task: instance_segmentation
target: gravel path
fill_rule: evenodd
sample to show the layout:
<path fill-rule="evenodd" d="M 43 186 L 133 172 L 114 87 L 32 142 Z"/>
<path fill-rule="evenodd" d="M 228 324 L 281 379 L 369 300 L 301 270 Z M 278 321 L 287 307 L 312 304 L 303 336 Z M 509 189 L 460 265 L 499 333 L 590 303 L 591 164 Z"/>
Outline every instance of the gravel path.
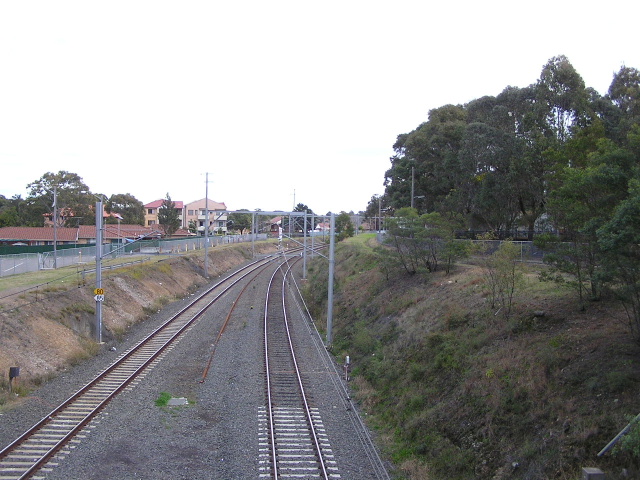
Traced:
<path fill-rule="evenodd" d="M 259 478 L 259 412 L 264 406 L 264 388 L 262 330 L 264 294 L 267 281 L 261 277 L 245 293 L 236 306 L 232 317 L 218 344 L 205 381 L 201 382 L 216 337 L 239 290 L 228 291 L 218 302 L 145 377 L 118 396 L 86 430 L 86 435 L 74 444 L 69 454 L 61 455 L 56 467 L 41 476 L 49 480 L 100 479 L 215 479 L 239 480 Z M 345 406 L 344 394 L 335 388 L 335 381 L 323 366 L 324 362 L 313 342 L 315 331 L 310 331 L 296 307 L 293 311 L 298 322 L 295 331 L 296 339 L 303 343 L 302 365 L 316 406 L 320 411 L 343 480 L 376 479 L 354 431 Z M 104 369 L 119 355 L 168 318 L 186 302 L 181 300 L 167 307 L 154 317 L 131 330 L 116 352 L 109 351 L 109 345 L 96 357 L 61 375 L 32 394 L 22 406 L 0 415 L 0 447 L 7 444 Z M 174 397 L 187 397 L 189 405 L 174 407 L 156 407 L 155 402 L 161 392 L 168 392 Z"/>

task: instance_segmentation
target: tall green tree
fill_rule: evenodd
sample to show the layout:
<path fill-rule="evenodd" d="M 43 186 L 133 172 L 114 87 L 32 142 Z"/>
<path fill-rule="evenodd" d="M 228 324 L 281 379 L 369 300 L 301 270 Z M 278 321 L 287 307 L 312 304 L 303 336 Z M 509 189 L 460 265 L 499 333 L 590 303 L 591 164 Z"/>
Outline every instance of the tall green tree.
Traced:
<path fill-rule="evenodd" d="M 635 178 L 630 181 L 629 196 L 618 205 L 610 219 L 599 228 L 597 233 L 603 256 L 601 276 L 613 289 L 626 307 L 631 331 L 636 340 L 640 344 L 640 179 Z"/>
<path fill-rule="evenodd" d="M 565 55 L 560 55 L 549 60 L 544 66 L 539 79 L 536 85 L 537 107 L 544 110 L 545 115 L 547 136 L 563 142 L 569 138 L 575 128 L 579 126 L 584 126 L 588 115 L 588 94 L 583 80 Z"/>
<path fill-rule="evenodd" d="M 112 195 L 106 203 L 105 210 L 110 213 L 116 213 L 122 216 L 122 222 L 126 224 L 144 225 L 144 207 L 143 203 L 130 193 Z"/>
<path fill-rule="evenodd" d="M 513 162 L 518 153 L 514 136 L 488 123 L 472 123 L 466 128 L 459 154 L 459 161 L 461 172 L 459 183 L 450 197 L 457 199 L 449 205 L 449 210 L 467 216 L 471 228 L 494 231 L 498 236 L 505 236 L 512 230 L 519 213 L 517 192 L 513 187 Z M 491 123 L 491 114 L 485 119 Z"/>
<path fill-rule="evenodd" d="M 16 195 L 10 199 L 6 199 L 5 197 L 0 195 L 0 227 L 19 226 L 26 226 L 27 218 L 25 218 L 26 202 L 18 195 Z"/>
<path fill-rule="evenodd" d="M 342 211 L 335 219 L 335 229 L 337 241 L 340 241 L 353 236 L 354 234 L 354 226 L 348 213 Z"/>
<path fill-rule="evenodd" d="M 609 122 L 612 127 L 612 138 L 617 142 L 621 144 L 626 144 L 627 136 L 632 129 L 633 125 L 640 124 L 640 71 L 634 68 L 623 66 L 614 76 L 606 97 L 616 109 L 612 110 L 607 110 Z"/>
<path fill-rule="evenodd" d="M 302 203 L 298 203 L 294 208 L 293 212 L 299 212 L 303 213 L 306 212 L 308 216 L 307 217 L 307 223 L 306 228 L 308 230 L 313 228 L 310 223 L 311 221 L 311 215 L 314 213 L 313 210 L 306 205 Z M 297 232 L 301 232 L 304 230 L 305 218 L 296 217 L 293 219 L 294 225 L 294 230 Z"/>
<path fill-rule="evenodd" d="M 433 211 L 439 207 L 455 186 L 460 173 L 458 154 L 466 125 L 466 111 L 462 105 L 446 105 L 429 111 L 429 120 L 410 133 L 399 135 L 393 148 L 396 153 L 391 159 L 392 166 L 385 174 L 385 193 L 389 199 L 389 206 L 395 209 L 411 206 L 411 192 L 413 183 L 414 195 L 424 197 L 420 203 L 426 211 Z"/>
<path fill-rule="evenodd" d="M 33 226 L 42 226 L 44 221 L 44 215 L 49 214 L 58 226 L 74 226 L 78 224 L 91 224 L 95 222 L 95 215 L 91 206 L 93 197 L 87 194 L 89 189 L 80 176 L 74 173 L 61 170 L 57 173 L 47 172 L 39 179 L 27 185 L 29 194 L 26 200 L 29 206 L 29 223 Z M 54 196 L 56 197 L 57 213 L 57 218 L 53 218 L 54 214 Z"/>
<path fill-rule="evenodd" d="M 241 209 L 228 215 L 227 225 L 233 230 L 239 231 L 241 235 L 247 230 L 251 229 L 253 217 L 251 212 L 246 209 Z"/>
<path fill-rule="evenodd" d="M 175 202 L 172 201 L 168 192 L 166 196 L 158 210 L 158 222 L 163 227 L 164 235 L 169 236 L 173 235 L 180 227 L 179 213 L 175 206 Z"/>
<path fill-rule="evenodd" d="M 598 142 L 598 150 L 589 154 L 586 166 L 582 168 L 568 166 L 564 168 L 560 176 L 561 182 L 549 193 L 548 210 L 554 222 L 563 232 L 563 244 L 557 246 L 555 255 L 551 255 L 546 259 L 559 271 L 573 275 L 581 301 L 583 297 L 583 285 L 587 285 L 593 298 L 600 298 L 602 285 L 599 274 L 601 263 L 600 243 L 598 237 L 598 230 L 608 222 L 618 205 L 627 197 L 628 183 L 632 176 L 635 163 L 634 155 L 629 150 L 616 146 L 612 141 L 604 139 Z"/>

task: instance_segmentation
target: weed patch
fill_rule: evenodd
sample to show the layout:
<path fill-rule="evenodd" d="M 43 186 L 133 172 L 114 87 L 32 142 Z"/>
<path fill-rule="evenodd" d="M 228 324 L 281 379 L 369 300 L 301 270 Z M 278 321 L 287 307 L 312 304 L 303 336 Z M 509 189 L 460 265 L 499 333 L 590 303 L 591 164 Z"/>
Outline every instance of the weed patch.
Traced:
<path fill-rule="evenodd" d="M 167 406 L 169 401 L 172 397 L 171 393 L 165 392 L 161 392 L 155 401 L 155 405 L 159 407 L 162 407 Z"/>

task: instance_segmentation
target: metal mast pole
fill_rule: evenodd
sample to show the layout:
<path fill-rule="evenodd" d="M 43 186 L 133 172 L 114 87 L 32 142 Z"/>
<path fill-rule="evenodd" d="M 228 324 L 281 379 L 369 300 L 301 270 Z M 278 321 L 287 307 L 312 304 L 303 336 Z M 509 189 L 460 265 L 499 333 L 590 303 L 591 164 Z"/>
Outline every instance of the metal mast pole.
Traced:
<path fill-rule="evenodd" d="M 102 303 L 103 297 L 99 297 L 102 293 L 102 253 L 103 229 L 102 200 L 96 201 L 96 293 L 96 340 L 98 344 L 102 343 Z"/>
<path fill-rule="evenodd" d="M 303 279 L 306 279 L 307 273 L 307 269 L 306 265 L 307 259 L 307 212 L 305 209 L 304 216 L 304 224 L 303 231 L 304 229 L 303 238 Z"/>
<path fill-rule="evenodd" d="M 313 212 L 311 215 L 311 256 L 313 259 L 314 255 L 314 247 L 315 227 L 315 215 Z"/>
<path fill-rule="evenodd" d="M 208 278 L 208 225 L 209 221 L 208 202 L 208 172 L 206 173 L 205 188 L 205 209 L 204 232 L 204 274 L 205 278 Z"/>
<path fill-rule="evenodd" d="M 326 337 L 327 346 L 331 346 L 332 342 L 333 307 L 333 295 L 334 273 L 335 257 L 334 259 L 335 245 L 335 214 L 331 212 L 330 223 L 330 240 L 329 263 L 328 292 L 327 322 L 327 339 Z"/>
<path fill-rule="evenodd" d="M 53 215 L 54 231 L 54 245 L 53 249 L 54 255 L 54 269 L 57 269 L 57 245 L 58 241 L 57 236 L 57 219 L 58 215 L 57 208 L 57 185 L 54 185 L 54 200 L 53 205 L 54 211 Z"/>
<path fill-rule="evenodd" d="M 252 244 L 252 258 L 255 258 L 255 241 L 256 237 L 255 228 L 255 212 L 252 212 L 252 224 L 251 228 Z"/>

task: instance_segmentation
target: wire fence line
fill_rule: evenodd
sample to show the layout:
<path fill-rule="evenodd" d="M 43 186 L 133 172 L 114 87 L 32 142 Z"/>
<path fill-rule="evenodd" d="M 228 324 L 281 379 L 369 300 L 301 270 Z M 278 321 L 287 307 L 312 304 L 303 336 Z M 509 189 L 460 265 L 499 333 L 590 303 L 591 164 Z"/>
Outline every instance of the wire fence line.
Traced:
<path fill-rule="evenodd" d="M 83 247 L 59 249 L 55 252 L 27 253 L 0 255 L 0 277 L 68 266 L 95 263 L 96 245 L 88 245 Z M 102 259 L 116 258 L 127 255 L 142 254 L 177 254 L 205 248 L 205 236 L 165 240 L 161 239 L 153 240 L 138 241 L 126 244 L 111 243 L 102 245 Z M 207 237 L 209 247 L 238 243 L 242 243 L 267 239 L 267 234 L 246 234 L 244 235 L 236 235 L 214 236 Z"/>
<path fill-rule="evenodd" d="M 544 251 L 536 246 L 532 241 L 509 241 L 519 249 L 519 259 L 521 262 L 538 263 L 544 263 L 544 255 L 551 253 L 550 251 Z M 457 240 L 471 243 L 478 247 L 475 251 L 473 255 L 490 255 L 497 251 L 504 240 Z M 377 232 L 377 239 L 378 243 L 383 244 L 388 240 L 388 234 L 385 232 Z"/>

